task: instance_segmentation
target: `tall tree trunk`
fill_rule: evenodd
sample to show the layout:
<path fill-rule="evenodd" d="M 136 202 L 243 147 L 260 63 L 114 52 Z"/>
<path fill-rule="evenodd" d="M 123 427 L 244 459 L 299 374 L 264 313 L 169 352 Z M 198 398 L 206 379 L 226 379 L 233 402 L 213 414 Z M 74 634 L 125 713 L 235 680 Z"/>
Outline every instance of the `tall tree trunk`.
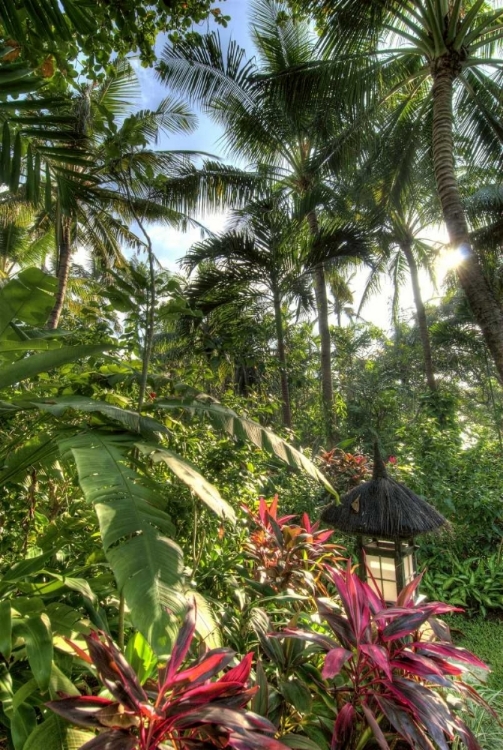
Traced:
<path fill-rule="evenodd" d="M 278 289 L 274 286 L 273 291 L 274 311 L 276 330 L 278 353 L 278 357 L 280 368 L 280 382 L 282 397 L 282 408 L 283 422 L 284 426 L 291 429 L 292 425 L 291 406 L 288 380 L 287 369 L 287 364 L 282 314 L 281 305 L 281 301 Z"/>
<path fill-rule="evenodd" d="M 412 250 L 410 242 L 401 242 L 400 247 L 405 256 L 410 272 L 418 325 L 423 352 L 424 363 L 427 385 L 432 392 L 436 392 L 437 386 L 434 375 L 430 338 L 429 333 L 425 309 L 422 299 L 418 275 L 418 268 Z"/>
<path fill-rule="evenodd" d="M 459 57 L 453 52 L 435 60 L 431 68 L 433 79 L 433 154 L 436 182 L 443 213 L 451 244 L 463 251 L 463 258 L 456 270 L 460 284 L 467 298 L 474 318 L 481 330 L 496 367 L 501 382 L 503 383 L 503 314 L 484 275 L 481 265 L 473 251 L 454 167 L 453 118 L 452 104 L 453 96 L 453 82 L 460 70 Z"/>
<path fill-rule="evenodd" d="M 58 248 L 58 262 L 56 275 L 58 280 L 58 286 L 55 303 L 48 320 L 46 328 L 52 330 L 57 329 L 63 308 L 66 296 L 71 263 L 71 220 L 65 217 L 61 224 Z"/>
<path fill-rule="evenodd" d="M 324 265 L 320 264 L 314 271 L 314 286 L 320 338 L 321 360 L 322 405 L 325 425 L 325 434 L 327 441 L 326 449 L 331 449 L 337 441 L 336 434 L 331 357 L 331 342 L 329 326 L 329 314 L 327 290 Z M 316 213 L 313 209 L 307 216 L 307 220 L 311 235 L 315 238 L 319 232 L 319 227 Z"/>

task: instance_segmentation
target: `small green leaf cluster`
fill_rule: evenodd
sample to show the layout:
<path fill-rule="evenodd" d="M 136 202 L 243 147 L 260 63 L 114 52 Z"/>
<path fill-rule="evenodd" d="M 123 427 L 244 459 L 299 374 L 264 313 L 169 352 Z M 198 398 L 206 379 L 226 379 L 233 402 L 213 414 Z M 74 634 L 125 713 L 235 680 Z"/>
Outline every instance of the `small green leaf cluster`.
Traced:
<path fill-rule="evenodd" d="M 461 559 L 452 554 L 447 554 L 442 553 L 428 559 L 428 568 L 423 579 L 423 588 L 429 599 L 445 601 L 456 606 L 462 607 L 472 614 L 478 612 L 485 616 L 489 610 L 503 610 L 503 563 L 500 552 L 481 557 L 479 556 Z"/>

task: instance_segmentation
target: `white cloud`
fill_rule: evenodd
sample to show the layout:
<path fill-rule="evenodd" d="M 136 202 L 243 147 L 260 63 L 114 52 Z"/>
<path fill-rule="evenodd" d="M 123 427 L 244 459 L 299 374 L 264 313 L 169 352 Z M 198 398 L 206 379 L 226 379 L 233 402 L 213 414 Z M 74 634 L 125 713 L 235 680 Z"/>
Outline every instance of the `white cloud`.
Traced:
<path fill-rule="evenodd" d="M 156 257 L 163 266 L 171 270 L 179 271 L 178 261 L 182 258 L 193 244 L 200 241 L 205 235 L 204 229 L 196 227 L 191 227 L 185 232 L 161 225 L 149 225 L 148 230 Z M 221 213 L 210 214 L 200 221 L 202 225 L 210 231 L 216 233 L 224 230 L 228 215 Z"/>

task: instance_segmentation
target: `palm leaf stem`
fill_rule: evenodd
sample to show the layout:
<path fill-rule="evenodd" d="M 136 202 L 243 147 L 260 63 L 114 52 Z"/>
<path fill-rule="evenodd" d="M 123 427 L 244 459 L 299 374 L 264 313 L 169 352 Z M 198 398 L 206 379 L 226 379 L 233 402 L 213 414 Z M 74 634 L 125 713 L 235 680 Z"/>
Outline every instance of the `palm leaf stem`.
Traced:
<path fill-rule="evenodd" d="M 280 293 L 276 284 L 274 284 L 273 291 L 274 313 L 278 351 L 278 356 L 280 371 L 280 381 L 282 397 L 282 404 L 283 420 L 284 426 L 291 429 L 292 425 L 292 419 L 287 367 L 286 355 Z"/>
<path fill-rule="evenodd" d="M 425 309 L 421 294 L 419 281 L 417 264 L 413 254 L 410 242 L 401 242 L 400 248 L 406 259 L 409 268 L 416 310 L 417 322 L 423 350 L 423 357 L 426 377 L 428 388 L 433 392 L 437 391 L 437 386 L 434 373 L 430 338 L 429 334 Z"/>
<path fill-rule="evenodd" d="M 145 342 L 142 361 L 142 371 L 141 376 L 137 410 L 140 418 L 142 406 L 144 402 L 148 377 L 148 371 L 153 348 L 155 321 L 155 306 L 156 302 L 155 281 L 155 258 L 151 238 L 145 227 L 143 220 L 137 211 L 132 198 L 130 188 L 131 174 L 128 177 L 122 174 L 121 178 L 126 194 L 129 207 L 136 222 L 145 239 L 148 260 L 149 280 L 146 296 L 146 311 Z"/>

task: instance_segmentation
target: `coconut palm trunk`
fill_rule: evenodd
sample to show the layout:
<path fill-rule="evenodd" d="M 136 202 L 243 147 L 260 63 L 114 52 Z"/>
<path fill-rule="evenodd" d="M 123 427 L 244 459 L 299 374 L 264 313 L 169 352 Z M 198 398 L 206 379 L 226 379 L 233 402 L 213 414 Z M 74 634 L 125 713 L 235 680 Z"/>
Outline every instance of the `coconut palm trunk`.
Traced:
<path fill-rule="evenodd" d="M 418 275 L 418 268 L 412 250 L 410 242 L 401 242 L 400 248 L 404 255 L 409 268 L 412 286 L 418 326 L 423 352 L 423 356 L 425 372 L 428 388 L 434 393 L 437 389 L 437 385 L 435 380 L 434 373 L 430 339 L 425 309 L 421 294 Z"/>
<path fill-rule="evenodd" d="M 277 286 L 274 286 L 273 291 L 274 314 L 276 330 L 278 356 L 280 371 L 280 383 L 282 398 L 282 416 L 284 426 L 288 428 L 292 427 L 291 405 L 287 369 L 287 362 L 284 335 L 284 330 L 280 294 Z"/>
<path fill-rule="evenodd" d="M 460 58 L 454 52 L 436 59 L 432 65 L 433 87 L 433 154 L 435 174 L 440 201 L 451 244 L 462 249 L 463 258 L 457 269 L 457 276 L 468 301 L 474 317 L 481 330 L 496 367 L 500 381 L 503 383 L 503 314 L 485 278 L 480 264 L 473 251 L 454 166 L 453 117 L 453 83 L 460 70 Z"/>
<path fill-rule="evenodd" d="M 60 233 L 60 238 L 58 246 L 58 259 L 57 272 L 58 286 L 55 303 L 48 320 L 47 325 L 47 329 L 52 330 L 57 329 L 63 308 L 66 296 L 71 265 L 71 257 L 72 253 L 71 242 L 71 220 L 66 218 L 61 222 Z"/>
<path fill-rule="evenodd" d="M 331 357 L 331 342 L 329 326 L 329 310 L 324 263 L 319 263 L 314 272 L 314 286 L 320 338 L 321 362 L 322 404 L 324 416 L 326 438 L 328 442 L 326 447 L 330 449 L 336 442 L 334 411 L 333 387 Z M 316 237 L 319 232 L 318 218 L 315 211 L 310 211 L 307 216 L 308 225 L 312 236 Z"/>

